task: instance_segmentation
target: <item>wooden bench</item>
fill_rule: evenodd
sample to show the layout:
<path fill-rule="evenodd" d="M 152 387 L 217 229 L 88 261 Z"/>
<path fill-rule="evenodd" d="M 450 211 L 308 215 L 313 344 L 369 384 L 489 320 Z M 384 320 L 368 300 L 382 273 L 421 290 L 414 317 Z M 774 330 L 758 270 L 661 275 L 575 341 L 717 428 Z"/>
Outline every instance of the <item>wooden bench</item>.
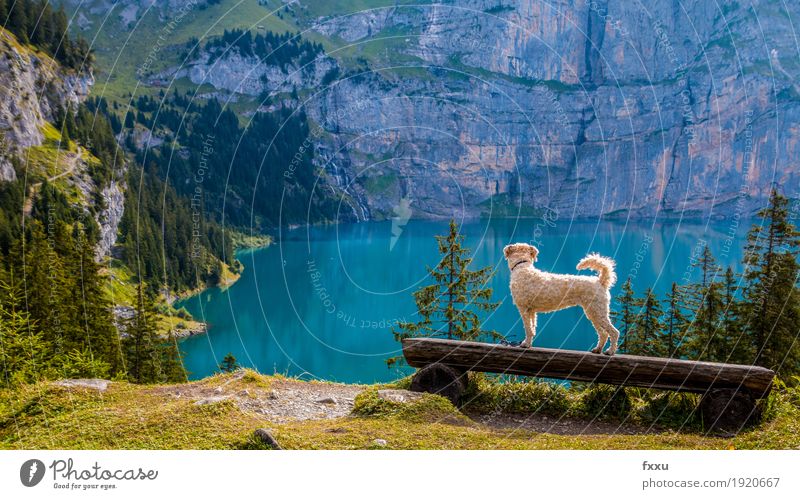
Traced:
<path fill-rule="evenodd" d="M 775 373 L 763 367 L 627 355 L 609 356 L 587 352 L 538 348 L 524 348 L 494 344 L 425 338 L 411 338 L 402 340 L 403 355 L 410 366 L 420 368 L 412 379 L 411 390 L 442 394 L 458 405 L 466 388 L 466 372 L 471 371 L 530 376 L 556 379 L 689 392 L 702 394 L 699 408 L 708 428 L 718 430 L 740 430 L 756 413 L 756 401 L 769 395 Z"/>

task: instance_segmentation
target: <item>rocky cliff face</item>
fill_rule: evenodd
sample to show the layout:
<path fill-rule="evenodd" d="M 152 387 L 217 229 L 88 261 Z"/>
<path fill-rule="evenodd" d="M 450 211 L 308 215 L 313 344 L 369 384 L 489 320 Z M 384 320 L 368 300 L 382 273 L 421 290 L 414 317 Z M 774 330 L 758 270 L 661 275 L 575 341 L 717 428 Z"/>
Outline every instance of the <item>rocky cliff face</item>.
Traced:
<path fill-rule="evenodd" d="M 344 201 L 359 218 L 390 218 L 400 206 L 409 206 L 413 217 L 536 214 L 551 209 L 563 217 L 630 216 L 745 216 L 762 205 L 772 185 L 778 184 L 789 196 L 798 197 L 800 170 L 795 160 L 800 134 L 800 68 L 792 21 L 800 18 L 800 4 L 765 0 L 705 2 L 647 0 L 632 3 L 603 0 L 454 0 L 445 4 L 404 6 L 395 1 L 358 3 L 377 6 L 356 11 L 343 0 L 340 16 L 315 18 L 313 4 L 303 0 L 288 6 L 299 26 L 329 40 L 328 57 L 318 60 L 309 72 L 281 72 L 233 53 L 211 61 L 205 55 L 187 62 L 181 74 L 196 83 L 210 83 L 223 93 L 245 96 L 301 90 L 299 102 L 320 130 L 315 146 L 319 165 L 326 173 L 324 181 L 347 191 Z M 335 64 L 343 68 L 337 80 L 323 82 L 322 75 Z"/>
<path fill-rule="evenodd" d="M 43 138 L 42 129 L 46 121 L 53 121 L 55 108 L 76 105 L 86 97 L 94 80 L 92 74 L 78 74 L 73 71 L 64 70 L 56 61 L 44 54 L 20 45 L 14 36 L 0 27 L 0 128 L 7 152 L 17 154 L 27 147 L 41 145 Z M 0 156 L 0 180 L 13 180 L 16 175 L 7 157 Z"/>
<path fill-rule="evenodd" d="M 97 220 L 100 227 L 100 238 L 97 244 L 96 253 L 98 260 L 101 260 L 110 254 L 117 240 L 119 226 L 124 212 L 124 184 L 113 179 L 109 185 L 104 188 L 101 194 L 104 201 L 104 208 L 98 215 Z"/>
<path fill-rule="evenodd" d="M 56 108 L 75 107 L 87 97 L 95 78 L 89 73 L 81 74 L 65 69 L 45 54 L 36 51 L 29 46 L 22 46 L 14 36 L 0 28 L 0 126 L 3 142 L 0 151 L 0 181 L 12 181 L 16 179 L 16 173 L 10 162 L 11 155 L 21 159 L 24 168 L 36 168 L 41 166 L 25 162 L 27 148 L 42 145 L 47 123 L 54 121 Z M 79 194 L 79 202 L 87 213 L 96 187 L 88 171 L 91 152 L 78 146 L 77 152 L 69 152 L 65 146 L 55 158 L 59 158 L 55 166 L 62 169 L 47 178 L 52 182 L 65 176 L 67 185 Z M 98 259 L 107 256 L 116 241 L 118 228 L 124 210 L 124 194 L 119 180 L 113 180 L 100 192 L 105 204 L 96 217 L 102 234 L 96 248 Z M 115 172 L 120 179 L 124 172 Z"/>
<path fill-rule="evenodd" d="M 329 58 L 325 58 L 308 65 L 291 64 L 284 67 L 266 63 L 254 56 L 244 56 L 233 50 L 225 56 L 217 59 L 212 59 L 209 53 L 202 53 L 198 58 L 188 62 L 187 66 L 157 75 L 154 79 L 180 78 L 187 77 L 193 83 L 197 85 L 210 84 L 216 88 L 234 93 L 257 96 L 265 92 L 272 93 L 291 92 L 294 88 L 313 87 L 319 84 L 328 72 L 334 69 L 335 61 Z"/>
<path fill-rule="evenodd" d="M 406 57 L 405 69 L 395 69 L 360 78 L 343 78 L 313 101 L 311 114 L 323 123 L 338 113 L 346 115 L 329 128 L 344 147 L 336 154 L 346 161 L 370 205 L 384 211 L 409 197 L 416 216 L 447 216 L 454 212 L 506 214 L 554 209 L 566 217 L 609 215 L 655 216 L 743 215 L 762 205 L 772 184 L 779 184 L 789 196 L 796 196 L 800 185 L 796 159 L 800 129 L 800 104 L 798 55 L 789 19 L 800 19 L 800 4 L 778 6 L 769 1 L 709 3 L 647 0 L 635 3 L 598 1 L 540 2 L 534 1 L 460 0 L 451 4 L 426 7 L 393 7 L 318 21 L 319 32 L 368 47 L 387 43 L 388 36 L 405 36 L 371 64 L 375 69 Z"/>

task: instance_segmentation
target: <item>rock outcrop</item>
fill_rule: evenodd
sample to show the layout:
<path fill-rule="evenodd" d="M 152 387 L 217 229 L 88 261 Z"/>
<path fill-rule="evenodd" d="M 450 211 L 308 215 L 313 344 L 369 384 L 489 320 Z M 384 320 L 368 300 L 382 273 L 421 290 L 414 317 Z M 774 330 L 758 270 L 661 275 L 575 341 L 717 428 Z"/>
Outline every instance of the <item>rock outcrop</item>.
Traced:
<path fill-rule="evenodd" d="M 65 69 L 50 57 L 29 47 L 22 46 L 13 35 L 0 27 L 0 129 L 4 150 L 15 155 L 27 147 L 41 145 L 43 138 L 42 129 L 46 121 L 53 121 L 55 110 L 59 107 L 63 108 L 70 103 L 75 105 L 85 99 L 94 80 L 91 73 L 79 73 Z M 15 173 L 6 154 L 0 154 L 0 180 L 14 180 Z"/>
<path fill-rule="evenodd" d="M 113 179 L 102 191 L 101 194 L 104 201 L 104 207 L 98 215 L 97 219 L 100 230 L 100 237 L 96 249 L 97 258 L 100 260 L 109 255 L 117 239 L 119 224 L 122 218 L 124 211 L 124 184 Z"/>

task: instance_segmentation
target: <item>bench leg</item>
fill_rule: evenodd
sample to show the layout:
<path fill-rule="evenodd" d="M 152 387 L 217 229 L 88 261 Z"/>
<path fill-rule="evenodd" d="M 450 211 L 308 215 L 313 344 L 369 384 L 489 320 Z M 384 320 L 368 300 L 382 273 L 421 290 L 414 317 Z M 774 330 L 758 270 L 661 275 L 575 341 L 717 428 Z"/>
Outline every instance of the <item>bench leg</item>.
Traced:
<path fill-rule="evenodd" d="M 702 396 L 699 407 L 705 427 L 707 432 L 722 433 L 737 433 L 750 423 L 757 422 L 759 415 L 756 409 L 756 399 L 745 389 L 736 390 L 728 389 L 711 389 Z"/>
<path fill-rule="evenodd" d="M 449 399 L 457 408 L 467 387 L 467 374 L 463 371 L 444 364 L 435 363 L 418 370 L 413 377 L 410 387 L 411 391 L 437 394 Z"/>

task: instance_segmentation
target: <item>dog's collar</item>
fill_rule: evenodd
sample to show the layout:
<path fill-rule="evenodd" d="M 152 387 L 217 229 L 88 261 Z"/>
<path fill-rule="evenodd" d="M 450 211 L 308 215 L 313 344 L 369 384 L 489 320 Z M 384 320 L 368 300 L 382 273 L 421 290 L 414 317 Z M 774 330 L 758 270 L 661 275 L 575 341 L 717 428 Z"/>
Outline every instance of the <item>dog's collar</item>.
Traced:
<path fill-rule="evenodd" d="M 531 263 L 530 260 L 520 260 L 520 261 L 513 265 L 511 269 L 511 272 L 513 272 L 520 264 L 525 263 Z"/>

